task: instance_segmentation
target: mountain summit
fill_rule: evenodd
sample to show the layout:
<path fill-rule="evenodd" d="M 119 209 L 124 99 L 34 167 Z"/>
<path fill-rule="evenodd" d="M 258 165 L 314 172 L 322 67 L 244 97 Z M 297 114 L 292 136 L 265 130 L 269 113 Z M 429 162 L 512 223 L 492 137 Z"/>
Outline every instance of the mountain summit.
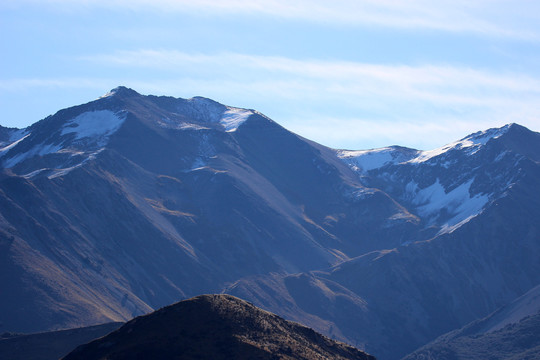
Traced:
<path fill-rule="evenodd" d="M 228 295 L 202 295 L 161 309 L 149 315 L 137 318 L 127 323 L 123 327 L 107 336 L 79 347 L 63 360 L 89 359 L 170 359 L 175 358 L 212 359 L 299 359 L 374 360 L 374 358 L 350 346 L 333 341 L 301 325 L 286 321 L 277 316 L 257 308 L 249 303 Z"/>
<path fill-rule="evenodd" d="M 60 111 L 24 129 L 9 131 L 9 142 L 4 144 L 0 154 L 3 173 L 0 182 L 3 260 L 0 264 L 1 273 L 19 275 L 0 278 L 0 285 L 13 295 L 1 298 L 3 326 L 13 331 L 38 331 L 56 327 L 125 320 L 181 299 L 209 292 L 220 292 L 226 284 L 250 275 L 307 271 L 332 265 L 386 243 L 392 246 L 397 238 L 414 230 L 416 219 L 384 192 L 366 189 L 354 173 L 330 149 L 297 136 L 256 111 L 226 106 L 205 98 L 183 99 L 142 95 L 120 86 L 101 99 Z M 357 235 L 358 225 L 369 231 L 370 238 Z"/>
<path fill-rule="evenodd" d="M 423 151 L 401 147 L 355 151 L 331 149 L 293 134 L 257 111 L 224 105 L 202 97 L 188 99 L 144 95 L 120 86 L 102 98 L 60 111 L 24 129 L 0 128 L 0 289 L 7 289 L 0 298 L 0 331 L 31 332 L 127 320 L 172 303 L 206 293 L 230 293 L 284 317 L 304 323 L 325 334 L 350 343 L 384 359 L 397 359 L 443 334 L 486 316 L 540 284 L 540 232 L 537 221 L 540 217 L 540 135 L 516 124 L 479 132 L 436 150 Z"/>

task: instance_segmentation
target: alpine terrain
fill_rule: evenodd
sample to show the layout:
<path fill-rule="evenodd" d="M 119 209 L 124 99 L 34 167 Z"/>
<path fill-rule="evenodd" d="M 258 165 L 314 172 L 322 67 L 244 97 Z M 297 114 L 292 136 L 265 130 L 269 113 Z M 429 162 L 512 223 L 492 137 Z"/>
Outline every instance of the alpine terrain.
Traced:
<path fill-rule="evenodd" d="M 0 304 L 0 331 L 29 332 L 70 328 L 130 319 L 178 301 L 207 293 L 228 293 L 366 351 L 382 359 L 398 359 L 442 335 L 485 317 L 540 284 L 540 134 L 516 124 L 478 132 L 436 150 L 423 151 L 396 146 L 360 151 L 330 149 L 292 133 L 259 112 L 223 105 L 200 96 L 189 99 L 147 96 L 120 86 L 97 100 L 60 111 L 24 129 L 0 128 Z"/>

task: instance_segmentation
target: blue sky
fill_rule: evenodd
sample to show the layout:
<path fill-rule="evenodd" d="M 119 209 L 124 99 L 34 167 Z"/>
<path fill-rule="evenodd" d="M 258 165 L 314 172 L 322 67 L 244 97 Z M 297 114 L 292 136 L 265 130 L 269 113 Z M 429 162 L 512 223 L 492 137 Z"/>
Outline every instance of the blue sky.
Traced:
<path fill-rule="evenodd" d="M 436 148 L 475 131 L 517 122 L 537 132 L 540 128 L 540 1 L 357 0 L 312 1 L 258 0 L 190 0 L 87 0 L 5 0 L 0 3 L 0 103 L 2 110 L 1 126 L 25 127 L 62 108 L 87 102 L 120 85 L 128 86 L 143 94 L 168 95 L 178 97 L 205 96 L 228 105 L 257 109 L 292 131 L 333 148 L 364 149 L 397 144 L 422 149 Z"/>

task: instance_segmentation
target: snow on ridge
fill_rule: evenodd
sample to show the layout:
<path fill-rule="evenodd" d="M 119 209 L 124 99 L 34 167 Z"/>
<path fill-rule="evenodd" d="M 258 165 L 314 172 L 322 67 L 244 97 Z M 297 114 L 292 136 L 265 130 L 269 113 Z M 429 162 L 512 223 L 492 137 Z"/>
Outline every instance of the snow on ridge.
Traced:
<path fill-rule="evenodd" d="M 60 130 L 60 136 L 75 133 L 75 140 L 86 139 L 90 138 L 95 144 L 101 147 L 104 146 L 109 136 L 115 132 L 125 120 L 125 116 L 119 115 L 111 111 L 105 110 L 98 110 L 100 111 L 85 112 L 68 121 Z M 41 143 L 33 146 L 27 151 L 18 153 L 4 160 L 2 164 L 4 168 L 11 168 L 22 162 L 35 156 L 43 156 L 48 154 L 57 153 L 63 150 L 68 151 L 65 149 L 66 144 L 61 141 L 56 143 Z M 28 137 L 31 134 L 25 134 L 24 136 L 4 148 L 0 149 L 0 156 L 3 156 L 9 150 Z M 16 136 L 24 134 L 20 132 Z"/>
<path fill-rule="evenodd" d="M 220 121 L 221 125 L 223 125 L 227 133 L 228 132 L 233 132 L 237 130 L 239 126 L 245 122 L 253 113 L 252 111 L 244 109 L 231 107 L 227 107 L 227 110 L 223 114 Z"/>
<path fill-rule="evenodd" d="M 75 140 L 86 138 L 93 138 L 102 139 L 108 137 L 118 130 L 125 120 L 125 116 L 119 116 L 118 114 L 108 110 L 99 110 L 97 111 L 85 112 L 72 119 L 62 128 L 61 135 L 65 135 L 71 133 L 75 133 Z"/>
<path fill-rule="evenodd" d="M 23 161 L 32 157 L 37 156 L 43 156 L 52 153 L 54 153 L 62 149 L 61 145 L 47 144 L 40 144 L 33 147 L 28 151 L 23 153 L 20 153 L 4 161 L 3 166 L 6 168 L 11 168 Z"/>
<path fill-rule="evenodd" d="M 17 134 L 12 134 L 10 137 L 10 141 L 13 141 L 6 146 L 0 149 L 0 157 L 1 157 L 11 149 L 21 142 L 31 134 L 27 134 L 24 132 Z M 22 137 L 18 138 L 19 134 Z M 18 135 L 16 136 L 13 135 Z"/>
<path fill-rule="evenodd" d="M 347 163 L 356 171 L 364 171 L 364 172 L 380 168 L 388 164 L 397 164 L 409 160 L 411 156 L 417 155 L 417 151 L 410 149 L 405 149 L 408 151 L 401 150 L 395 147 L 385 147 L 371 150 L 358 150 L 354 151 L 348 150 L 338 150 L 337 153 L 338 158 Z M 409 150 L 413 154 L 406 154 Z"/>
<path fill-rule="evenodd" d="M 491 139 L 495 139 L 505 134 L 511 126 L 511 123 L 500 128 L 494 128 L 474 133 L 458 141 L 454 142 L 433 150 L 424 151 L 420 151 L 418 156 L 408 161 L 410 163 L 422 163 L 447 152 L 454 149 L 459 150 L 464 149 L 468 149 L 467 154 L 471 155 L 475 153 Z"/>

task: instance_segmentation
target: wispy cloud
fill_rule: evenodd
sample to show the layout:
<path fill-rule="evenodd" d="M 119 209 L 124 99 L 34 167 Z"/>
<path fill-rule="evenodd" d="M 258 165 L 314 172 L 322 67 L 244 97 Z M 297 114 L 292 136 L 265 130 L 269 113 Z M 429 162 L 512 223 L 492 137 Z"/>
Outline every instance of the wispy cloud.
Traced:
<path fill-rule="evenodd" d="M 393 97 L 402 99 L 417 100 L 438 104 L 458 104 L 476 106 L 484 106 L 496 103 L 516 104 L 527 99 L 540 97 L 540 79 L 519 73 L 505 73 L 482 70 L 466 67 L 427 65 L 416 66 L 371 64 L 346 61 L 329 61 L 296 59 L 274 56 L 263 56 L 232 53 L 208 54 L 191 54 L 173 50 L 140 50 L 138 51 L 122 51 L 112 54 L 85 56 L 81 60 L 112 66 L 151 68 L 173 74 L 194 77 L 213 78 L 218 77 L 220 83 L 224 80 L 253 83 L 256 74 L 255 83 L 267 81 L 273 82 L 280 81 L 287 88 L 296 88 L 303 91 L 315 86 L 314 92 L 339 95 L 356 96 L 363 95 Z"/>
<path fill-rule="evenodd" d="M 102 0 L 17 0 L 18 4 L 36 3 L 42 6 L 57 7 L 64 10 L 68 7 L 83 9 L 96 7 L 134 11 L 156 11 L 166 13 L 187 13 L 200 16 L 259 15 L 288 19 L 354 26 L 377 26 L 406 29 L 428 29 L 455 32 L 469 32 L 492 36 L 517 38 L 529 40 L 540 40 L 540 2 L 527 0 L 518 1 L 492 0 L 465 1 L 461 0 L 409 0 L 405 1 L 395 0 L 299 0 L 293 1 L 279 0 Z M 15 1 L 6 1 L 14 6 Z"/>
<path fill-rule="evenodd" d="M 446 139 L 450 141 L 469 132 L 510 122 L 518 122 L 535 129 L 540 129 L 540 79 L 526 74 L 497 72 L 467 67 L 427 65 L 422 66 L 373 64 L 342 61 L 327 61 L 232 53 L 208 54 L 193 54 L 170 50 L 140 50 L 90 56 L 84 57 L 84 61 L 115 67 L 150 68 L 157 72 L 153 81 L 143 80 L 132 86 L 154 93 L 182 94 L 188 89 L 194 94 L 213 97 L 234 105 L 254 107 L 267 112 L 290 129 L 329 145 L 344 143 L 352 147 L 367 143 L 370 138 L 385 139 L 389 142 L 428 148 Z M 261 98 L 272 99 L 273 108 L 258 108 Z M 390 140 L 396 138 L 399 132 L 404 141 Z M 380 142 L 372 146 L 389 144 Z M 439 135 L 427 135 L 433 131 Z"/>
<path fill-rule="evenodd" d="M 517 122 L 536 130 L 540 129 L 540 79 L 526 74 L 497 72 L 467 67 L 426 65 L 421 66 L 373 64 L 343 61 L 328 61 L 231 53 L 208 54 L 186 53 L 174 50 L 158 50 L 148 49 L 87 56 L 76 59 L 90 66 L 108 69 L 107 73 L 125 72 L 134 76 L 120 75 L 116 78 L 9 79 L 0 81 L 0 91 L 5 92 L 31 88 L 89 88 L 104 92 L 108 89 L 120 85 L 130 86 L 143 93 L 162 94 L 186 97 L 201 95 L 235 106 L 254 108 L 263 112 L 293 131 L 327 145 L 335 147 L 363 148 L 398 144 L 426 149 L 439 146 L 475 131 L 512 122 Z"/>

